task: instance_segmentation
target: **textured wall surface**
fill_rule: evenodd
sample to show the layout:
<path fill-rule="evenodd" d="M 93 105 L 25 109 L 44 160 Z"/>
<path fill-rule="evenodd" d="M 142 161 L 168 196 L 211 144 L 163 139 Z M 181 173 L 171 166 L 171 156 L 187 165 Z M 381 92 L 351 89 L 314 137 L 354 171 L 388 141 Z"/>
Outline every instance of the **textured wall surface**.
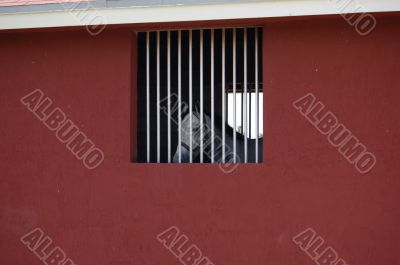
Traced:
<path fill-rule="evenodd" d="M 266 23 L 264 31 L 264 163 L 259 165 L 241 165 L 232 174 L 223 174 L 217 165 L 131 164 L 132 130 L 134 126 L 134 68 L 132 64 L 135 39 L 132 29 L 107 29 L 95 38 L 83 30 L 43 32 L 0 33 L 0 181 L 0 264 L 44 264 L 19 239 L 37 226 L 78 265 L 181 264 L 155 237 L 174 224 L 215 264 L 266 265 L 315 264 L 291 239 L 310 226 L 349 264 L 398 264 L 397 252 L 400 246 L 399 178 L 400 78 L 400 17 L 378 17 L 378 26 L 367 36 L 361 36 L 341 18 L 336 18 Z M 292 102 L 309 92 L 313 93 L 377 158 L 376 166 L 367 174 L 361 174 L 292 106 Z M 105 160 L 97 169 L 88 170 L 47 127 L 20 102 L 21 97 L 39 88 L 104 152 Z"/>

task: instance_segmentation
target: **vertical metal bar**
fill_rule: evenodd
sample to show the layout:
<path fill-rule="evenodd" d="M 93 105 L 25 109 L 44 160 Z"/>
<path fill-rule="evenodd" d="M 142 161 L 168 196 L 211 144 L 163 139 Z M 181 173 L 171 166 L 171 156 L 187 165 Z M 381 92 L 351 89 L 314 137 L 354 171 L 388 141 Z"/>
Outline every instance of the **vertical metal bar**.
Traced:
<path fill-rule="evenodd" d="M 244 33 L 243 37 L 244 43 L 244 64 L 243 62 L 244 68 L 244 85 L 243 83 L 244 89 L 244 104 L 243 109 L 244 107 L 244 129 L 244 162 L 247 163 L 247 30 L 248 29 L 244 28 Z"/>
<path fill-rule="evenodd" d="M 225 116 L 226 120 L 229 120 L 229 115 L 228 110 L 229 106 L 228 97 L 228 91 L 226 91 L 225 96 L 225 101 L 226 105 L 225 112 Z M 229 91 L 229 88 L 228 89 Z"/>
<path fill-rule="evenodd" d="M 178 160 L 180 164 L 182 160 L 181 159 L 181 30 L 179 30 L 178 33 L 178 151 Z"/>
<path fill-rule="evenodd" d="M 171 161 L 171 98 L 170 100 L 171 94 L 171 62 L 170 58 L 171 42 L 171 33 L 169 30 L 167 33 L 167 79 L 167 84 L 168 96 L 167 94 L 168 100 L 168 163 L 172 162 Z"/>
<path fill-rule="evenodd" d="M 232 45 L 233 49 L 232 58 L 233 71 L 232 69 L 233 81 L 233 152 L 234 156 L 233 161 L 234 163 L 238 162 L 236 160 L 236 30 L 234 27 L 233 32 Z"/>
<path fill-rule="evenodd" d="M 210 45 L 211 52 L 210 50 L 211 58 L 211 105 L 211 163 L 214 163 L 214 29 L 211 29 L 211 47 Z"/>
<path fill-rule="evenodd" d="M 251 96 L 252 98 L 252 85 L 248 85 L 248 111 L 249 109 L 248 116 L 248 120 L 247 118 L 248 124 L 248 129 L 249 127 L 248 133 L 248 137 L 250 138 L 252 137 L 251 130 L 252 113 L 251 107 L 252 101 Z"/>
<path fill-rule="evenodd" d="M 203 163 L 203 139 L 204 137 L 203 132 L 204 134 L 203 125 L 203 110 L 204 112 L 203 103 L 203 31 L 204 30 L 200 29 L 200 163 Z"/>
<path fill-rule="evenodd" d="M 147 159 L 147 163 L 151 162 L 150 161 L 150 61 L 149 57 L 150 43 L 150 32 L 146 32 L 146 128 L 146 145 Z"/>
<path fill-rule="evenodd" d="M 259 97 L 258 78 L 258 28 L 255 28 L 255 83 L 256 103 L 255 109 L 256 113 L 256 141 L 255 152 L 256 160 L 255 158 L 256 163 L 259 163 L 258 154 L 258 148 L 259 128 Z"/>
<path fill-rule="evenodd" d="M 192 112 L 193 108 L 192 103 L 192 96 L 193 98 L 192 91 L 193 90 L 192 83 L 193 85 L 192 78 L 192 50 L 193 46 L 192 37 L 192 30 L 189 30 L 189 121 L 190 125 L 189 130 L 190 134 L 189 135 L 189 151 L 190 163 L 194 162 L 193 161 L 193 137 L 192 118 Z"/>
<path fill-rule="evenodd" d="M 225 28 L 223 28 L 222 31 L 222 162 L 225 163 Z"/>
<path fill-rule="evenodd" d="M 160 163 L 160 105 L 159 107 L 160 101 L 160 31 L 157 31 L 157 163 Z"/>
<path fill-rule="evenodd" d="M 240 94 L 241 100 L 240 98 L 241 102 L 241 107 L 240 105 L 241 113 L 241 134 L 244 135 L 243 117 L 244 111 L 243 107 L 244 101 L 243 93 L 244 87 L 243 82 L 241 85 Z"/>

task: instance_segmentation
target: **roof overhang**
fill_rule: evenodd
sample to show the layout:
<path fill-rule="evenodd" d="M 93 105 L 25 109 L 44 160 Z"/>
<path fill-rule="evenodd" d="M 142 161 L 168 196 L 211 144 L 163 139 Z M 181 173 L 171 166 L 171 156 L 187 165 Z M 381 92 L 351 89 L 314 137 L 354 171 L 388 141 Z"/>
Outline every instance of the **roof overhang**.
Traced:
<path fill-rule="evenodd" d="M 109 25 L 122 24 L 151 23 L 176 22 L 214 20 L 266 18 L 320 15 L 328 15 L 352 13 L 362 13 L 391 12 L 400 11 L 400 0 L 270 0 L 268 1 L 257 1 L 253 2 L 249 1 L 241 2 L 235 1 L 223 3 L 199 4 L 179 4 L 163 6 L 157 5 L 150 6 L 102 7 L 91 5 L 91 2 L 86 2 L 79 5 L 65 5 L 57 10 L 16 12 L 12 13 L 4 13 L 0 14 L 0 30 L 13 29 L 26 29 L 94 25 L 105 24 Z"/>

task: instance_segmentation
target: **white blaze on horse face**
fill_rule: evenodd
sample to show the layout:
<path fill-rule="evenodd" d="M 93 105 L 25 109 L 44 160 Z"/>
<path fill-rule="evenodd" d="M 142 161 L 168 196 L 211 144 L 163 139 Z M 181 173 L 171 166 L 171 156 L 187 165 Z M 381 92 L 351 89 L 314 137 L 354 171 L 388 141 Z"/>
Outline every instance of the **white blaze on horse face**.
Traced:
<path fill-rule="evenodd" d="M 181 143 L 186 145 L 189 146 L 190 142 L 191 138 L 192 140 L 192 147 L 194 152 L 199 146 L 199 137 L 193 137 L 199 135 L 200 127 L 199 113 L 195 112 L 192 112 L 192 115 L 188 114 L 185 117 L 182 121 L 181 132 L 181 139 L 182 139 Z M 191 123 L 189 122 L 192 121 Z"/>
<path fill-rule="evenodd" d="M 203 136 L 203 155 L 205 155 L 211 160 L 210 154 L 208 154 L 207 150 L 210 150 L 210 143 L 211 145 L 210 136 L 211 132 L 210 125 L 211 124 L 209 115 L 203 114 L 204 118 L 204 122 L 203 127 L 201 127 L 200 118 L 200 113 L 196 111 L 192 113 L 192 118 L 190 119 L 190 115 L 191 114 L 187 114 L 182 121 L 181 132 L 181 137 L 182 141 L 180 145 L 181 148 L 177 147 L 174 157 L 174 161 L 178 159 L 178 153 L 181 152 L 183 162 L 191 162 L 190 157 L 189 143 L 191 137 L 193 140 L 193 158 L 198 158 L 201 152 L 200 149 L 200 145 L 201 133 Z M 190 129 L 190 120 L 192 121 L 192 125 Z"/>

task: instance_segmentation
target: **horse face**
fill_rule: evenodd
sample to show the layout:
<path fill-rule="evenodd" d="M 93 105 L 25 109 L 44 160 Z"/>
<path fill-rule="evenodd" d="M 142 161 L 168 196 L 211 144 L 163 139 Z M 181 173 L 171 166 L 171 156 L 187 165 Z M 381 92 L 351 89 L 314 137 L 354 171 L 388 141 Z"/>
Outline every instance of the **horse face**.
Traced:
<path fill-rule="evenodd" d="M 193 158 L 197 158 L 200 152 L 199 148 L 200 132 L 200 120 L 199 116 L 200 116 L 198 112 L 193 112 L 191 118 L 192 116 L 192 130 L 190 130 L 190 112 L 183 118 L 181 125 L 181 162 L 190 162 L 190 139 L 192 136 L 192 154 Z M 179 162 L 179 150 L 177 145 L 177 149 L 175 153 L 173 158 L 173 162 Z"/>

